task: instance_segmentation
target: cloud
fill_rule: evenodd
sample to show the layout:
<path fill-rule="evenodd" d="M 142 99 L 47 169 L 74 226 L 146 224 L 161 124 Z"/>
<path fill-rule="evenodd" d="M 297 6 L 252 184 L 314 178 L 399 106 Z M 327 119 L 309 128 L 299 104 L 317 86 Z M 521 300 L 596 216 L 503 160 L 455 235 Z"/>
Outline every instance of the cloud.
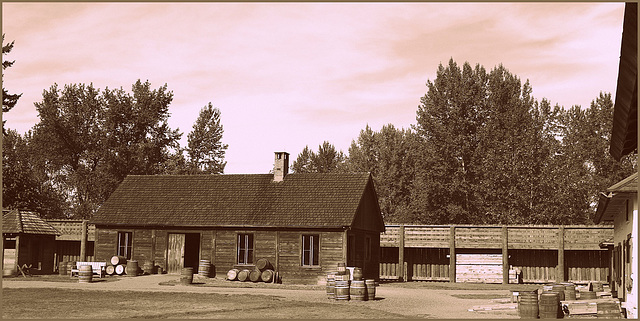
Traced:
<path fill-rule="evenodd" d="M 438 64 L 453 58 L 459 63 L 481 64 L 489 70 L 500 63 L 523 80 L 530 78 L 535 98 L 546 97 L 563 105 L 586 104 L 602 90 L 611 91 L 615 89 L 624 3 L 115 3 L 3 3 L 3 29 L 8 41 L 17 40 L 14 49 L 7 58 L 17 62 L 3 74 L 4 86 L 12 92 L 24 92 L 17 106 L 6 116 L 8 127 L 24 132 L 38 120 L 32 103 L 40 100 L 42 91 L 53 84 L 92 83 L 98 88 L 129 88 L 138 79 L 149 80 L 155 88 L 166 84 L 174 93 L 169 124 L 188 132 L 202 107 L 209 102 L 221 109 L 226 141 L 229 145 L 227 172 L 266 172 L 272 164 L 272 151 L 286 148 L 295 155 L 306 145 L 316 147 L 326 139 L 344 151 L 367 123 L 374 129 L 388 123 L 407 128 L 414 121 L 419 98 L 426 93 L 425 81 L 434 79 Z"/>

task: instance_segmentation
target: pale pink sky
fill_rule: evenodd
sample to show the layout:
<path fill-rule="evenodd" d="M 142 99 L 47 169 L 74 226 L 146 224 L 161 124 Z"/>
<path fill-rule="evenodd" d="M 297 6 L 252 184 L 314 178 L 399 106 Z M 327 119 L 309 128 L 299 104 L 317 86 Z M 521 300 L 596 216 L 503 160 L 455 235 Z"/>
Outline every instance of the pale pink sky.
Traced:
<path fill-rule="evenodd" d="M 200 110 L 209 102 L 221 110 L 225 133 L 222 141 L 228 144 L 226 173 L 266 173 L 273 168 L 273 151 L 288 151 L 293 160 L 307 144 L 315 151 L 325 139 L 346 153 L 351 142 L 368 123 L 375 131 L 388 123 L 405 128 L 414 124 L 420 97 L 426 93 L 426 80 L 433 80 L 439 63 L 446 64 L 451 57 L 460 65 L 466 61 L 474 65 L 478 63 L 490 70 L 500 63 L 524 81 L 529 78 L 535 99 L 546 98 L 565 107 L 580 105 L 585 107 L 603 91 L 615 94 L 624 8 L 621 3 L 2 3 L 2 29 L 6 42 L 15 40 L 15 48 L 4 59 L 15 60 L 14 66 L 4 71 L 3 85 L 11 93 L 23 93 L 16 107 L 4 116 L 8 127 L 24 133 L 39 121 L 33 103 L 42 100 L 42 92 L 53 84 L 92 83 L 98 88 L 123 88 L 128 91 L 137 79 L 149 80 L 154 89 L 166 84 L 174 94 L 169 123 L 184 132 L 182 146 Z"/>

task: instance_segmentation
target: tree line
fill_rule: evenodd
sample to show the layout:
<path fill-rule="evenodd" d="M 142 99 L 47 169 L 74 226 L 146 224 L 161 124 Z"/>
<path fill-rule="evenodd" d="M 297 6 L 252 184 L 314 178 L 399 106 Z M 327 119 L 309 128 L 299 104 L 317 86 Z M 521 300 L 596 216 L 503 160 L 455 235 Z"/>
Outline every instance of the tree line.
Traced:
<path fill-rule="evenodd" d="M 407 129 L 397 129 L 391 123 L 374 132 L 368 125 L 350 145 L 347 158 L 326 141 L 315 154 L 307 146 L 291 166 L 294 171 L 364 171 L 372 173 L 382 212 L 386 223 L 445 224 L 591 224 L 600 192 L 636 171 L 636 156 L 627 156 L 618 163 L 608 154 L 614 104 L 610 93 L 600 93 L 586 109 L 576 105 L 566 109 L 545 99 L 538 101 L 531 96 L 532 89 L 528 81 L 523 82 L 501 65 L 489 71 L 479 65 L 472 67 L 467 61 L 460 67 L 452 58 L 446 66 L 439 64 L 435 80 L 426 82 L 427 92 L 421 99 L 416 114 L 416 123 Z M 328 170 L 322 164 L 334 164 Z"/>
<path fill-rule="evenodd" d="M 538 101 L 531 96 L 531 86 L 500 65 L 488 72 L 480 64 L 473 67 L 466 62 L 460 67 L 452 58 L 446 66 L 439 64 L 435 80 L 426 82 L 426 94 L 421 98 L 416 114 L 416 122 L 407 129 L 398 129 L 389 123 L 376 132 L 367 125 L 352 142 L 346 155 L 326 140 L 316 152 L 306 146 L 291 165 L 292 172 L 371 172 L 385 223 L 446 224 L 590 224 L 599 192 L 636 170 L 635 158 L 628 156 L 616 163 L 608 153 L 613 107 L 610 93 L 600 93 L 587 109 L 576 106 L 565 109 L 546 100 Z M 165 85 L 154 90 L 149 83 L 138 80 L 128 93 L 122 89 L 97 89 L 91 84 L 69 84 L 60 89 L 56 83 L 43 93 L 42 101 L 35 103 L 40 121 L 24 135 L 3 128 L 3 208 L 29 208 L 48 218 L 64 217 L 89 218 L 127 175 L 182 174 L 219 174 L 224 172 L 226 144 L 222 143 L 223 128 L 220 111 L 210 103 L 202 108 L 188 136 L 188 146 L 182 147 L 178 142 L 184 133 L 170 128 L 167 122 L 173 94 Z M 3 87 L 3 112 L 8 112 L 15 104 L 21 95 L 8 95 Z M 14 42 L 3 47 L 3 54 L 9 53 Z M 3 62 L 3 69 L 10 67 L 14 62 Z"/>
<path fill-rule="evenodd" d="M 28 208 L 47 218 L 71 217 L 76 218 L 89 218 L 109 196 L 127 175 L 182 174 L 222 174 L 225 166 L 224 156 L 228 145 L 222 143 L 223 129 L 220 110 L 209 103 L 201 109 L 192 129 L 188 134 L 188 146 L 183 147 L 178 143 L 183 134 L 177 129 L 171 129 L 167 121 L 170 115 L 168 109 L 174 95 L 165 85 L 155 89 L 149 83 L 138 80 L 132 86 L 130 93 L 122 89 L 97 89 L 91 84 L 70 84 L 61 88 L 56 84 L 43 91 L 42 100 L 35 104 L 40 121 L 24 135 L 3 127 L 3 208 Z M 3 112 L 8 112 L 15 106 L 20 95 L 9 95 L 3 87 Z M 14 42 L 3 46 L 3 55 L 10 52 Z M 3 61 L 3 70 L 9 67 L 14 63 Z"/>

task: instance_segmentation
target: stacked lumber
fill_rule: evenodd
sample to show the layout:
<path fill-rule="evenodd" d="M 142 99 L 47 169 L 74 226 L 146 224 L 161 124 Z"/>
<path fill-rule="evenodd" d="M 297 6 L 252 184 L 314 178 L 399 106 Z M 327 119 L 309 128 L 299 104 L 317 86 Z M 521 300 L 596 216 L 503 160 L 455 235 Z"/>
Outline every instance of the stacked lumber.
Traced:
<path fill-rule="evenodd" d="M 619 300 L 612 298 L 598 298 L 600 299 L 578 300 L 571 300 L 561 301 L 561 305 L 566 317 L 576 317 L 587 318 L 591 317 L 606 318 L 622 318 L 622 314 Z"/>
<path fill-rule="evenodd" d="M 477 283 L 502 283 L 503 277 L 502 254 L 456 254 L 456 282 Z"/>

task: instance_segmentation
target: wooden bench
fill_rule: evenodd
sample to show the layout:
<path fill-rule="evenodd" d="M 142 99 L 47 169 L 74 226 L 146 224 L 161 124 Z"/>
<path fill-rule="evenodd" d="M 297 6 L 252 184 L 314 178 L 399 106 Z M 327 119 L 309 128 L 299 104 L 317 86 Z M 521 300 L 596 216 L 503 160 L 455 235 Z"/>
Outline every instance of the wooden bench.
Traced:
<path fill-rule="evenodd" d="M 70 275 L 71 277 L 76 276 L 77 276 L 79 272 L 80 266 L 87 265 L 88 265 L 92 266 L 93 274 L 97 274 L 99 278 L 101 278 L 105 276 L 106 264 L 106 262 L 76 262 L 76 268 L 71 270 Z"/>

